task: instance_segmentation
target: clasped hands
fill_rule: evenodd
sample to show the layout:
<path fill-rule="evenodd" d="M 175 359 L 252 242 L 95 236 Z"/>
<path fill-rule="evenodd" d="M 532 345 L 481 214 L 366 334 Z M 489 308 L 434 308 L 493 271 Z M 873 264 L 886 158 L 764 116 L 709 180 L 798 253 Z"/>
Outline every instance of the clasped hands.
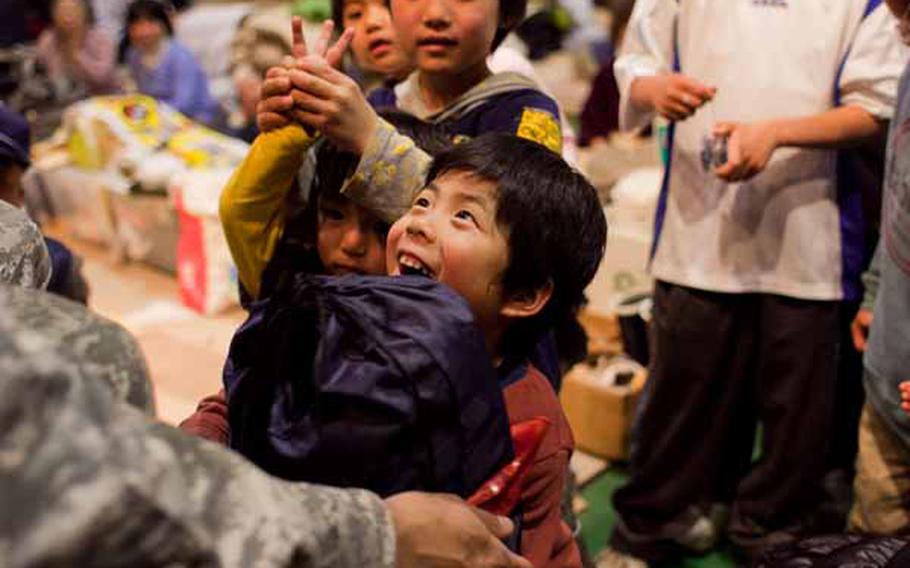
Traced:
<path fill-rule="evenodd" d="M 318 131 L 343 150 L 361 154 L 378 126 L 379 117 L 369 104 L 357 83 L 339 70 L 344 55 L 354 34 L 354 29 L 346 29 L 334 44 L 330 42 L 334 26 L 332 21 L 325 21 L 312 49 L 308 48 L 303 34 L 301 18 L 295 16 L 292 21 L 293 53 L 285 58 L 281 65 L 269 68 L 261 89 L 261 99 L 257 107 L 257 125 L 262 133 L 299 122 L 311 135 Z"/>

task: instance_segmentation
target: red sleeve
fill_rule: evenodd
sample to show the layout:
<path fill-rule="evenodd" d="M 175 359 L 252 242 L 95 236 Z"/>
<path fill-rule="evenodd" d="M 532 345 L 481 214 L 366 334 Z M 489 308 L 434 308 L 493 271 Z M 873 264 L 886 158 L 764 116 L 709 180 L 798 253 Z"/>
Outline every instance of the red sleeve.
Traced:
<path fill-rule="evenodd" d="M 530 561 L 535 568 L 582 568 L 580 553 L 569 528 L 562 518 L 562 497 L 570 452 L 562 450 L 542 459 L 534 464 L 528 474 L 522 494 L 522 504 L 524 508 L 522 518 L 521 554 Z"/>
<path fill-rule="evenodd" d="M 184 431 L 205 439 L 216 442 L 223 445 L 227 445 L 229 437 L 228 409 L 224 390 L 222 389 L 216 394 L 203 398 L 199 403 L 195 412 L 181 423 L 178 427 Z"/>

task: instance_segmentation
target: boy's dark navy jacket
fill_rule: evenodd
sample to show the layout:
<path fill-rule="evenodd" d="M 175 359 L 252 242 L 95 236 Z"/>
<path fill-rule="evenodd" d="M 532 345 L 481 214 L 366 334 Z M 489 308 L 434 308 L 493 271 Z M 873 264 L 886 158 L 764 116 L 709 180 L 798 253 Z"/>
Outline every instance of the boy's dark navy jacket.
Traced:
<path fill-rule="evenodd" d="M 533 114 L 529 115 L 526 111 L 537 111 L 547 114 L 546 122 L 558 130 L 559 108 L 554 100 L 539 90 L 531 80 L 513 73 L 499 75 L 511 79 L 499 81 L 490 88 L 484 90 L 484 85 L 480 85 L 450 107 L 434 115 L 420 117 L 430 122 L 443 125 L 452 135 L 473 137 L 489 132 L 504 132 L 517 133 L 523 128 L 535 128 L 539 125 Z M 394 87 L 384 87 L 373 90 L 367 98 L 374 108 L 402 108 Z M 545 136 L 540 137 L 532 135 L 527 137 L 547 145 Z M 409 112 L 413 109 L 403 108 Z"/>
<path fill-rule="evenodd" d="M 512 458 L 513 448 L 502 392 L 482 335 L 465 300 L 443 284 L 421 277 L 347 276 L 343 277 L 300 275 L 268 297 L 251 305 L 251 315 L 234 337 L 224 375 L 229 411 L 230 445 L 268 471 L 282 478 L 365 488 L 385 496 L 405 490 L 447 491 L 466 497 Z"/>

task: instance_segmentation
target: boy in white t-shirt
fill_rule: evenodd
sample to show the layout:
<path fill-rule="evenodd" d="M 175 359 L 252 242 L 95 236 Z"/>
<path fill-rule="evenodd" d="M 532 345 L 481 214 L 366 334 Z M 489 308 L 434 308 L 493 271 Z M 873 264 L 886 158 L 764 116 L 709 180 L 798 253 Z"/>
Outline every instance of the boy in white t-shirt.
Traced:
<path fill-rule="evenodd" d="M 669 119 L 670 159 L 658 206 L 651 268 L 655 277 L 654 350 L 650 381 L 640 415 L 629 483 L 613 497 L 620 519 L 610 541 L 614 551 L 650 560 L 711 548 L 718 538 L 717 505 L 731 506 L 729 538 L 748 555 L 804 532 L 823 469 L 836 372 L 839 302 L 859 296 L 858 276 L 862 268 L 862 217 L 859 191 L 838 191 L 835 149 L 875 136 L 892 114 L 897 81 L 904 59 L 891 16 L 880 1 L 769 0 L 645 0 L 637 4 L 616 69 L 622 95 L 621 121 L 627 129 L 648 124 L 655 112 Z M 704 141 L 726 139 L 726 160 L 712 161 Z M 763 427 L 761 459 L 750 462 L 757 423 Z"/>

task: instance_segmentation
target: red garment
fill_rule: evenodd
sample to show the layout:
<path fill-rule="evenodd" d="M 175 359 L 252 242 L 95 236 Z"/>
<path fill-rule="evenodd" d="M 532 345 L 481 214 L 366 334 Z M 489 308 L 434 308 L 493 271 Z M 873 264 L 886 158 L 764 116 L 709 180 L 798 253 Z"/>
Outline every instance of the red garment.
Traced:
<path fill-rule="evenodd" d="M 203 398 L 199 403 L 195 412 L 179 424 L 180 429 L 197 436 L 227 446 L 229 437 L 228 410 L 224 388 L 217 393 Z"/>
<path fill-rule="evenodd" d="M 569 425 L 552 386 L 539 370 L 529 364 L 525 377 L 509 385 L 503 392 L 510 423 L 514 425 L 540 416 L 549 420 L 550 424 L 537 451 L 535 459 L 524 478 L 521 499 L 523 507 L 521 545 L 521 554 L 531 562 L 535 568 L 578 568 L 582 566 L 580 552 L 569 527 L 562 519 L 561 509 L 564 486 L 568 471 L 569 459 L 574 448 L 574 439 Z"/>
<path fill-rule="evenodd" d="M 521 545 L 521 554 L 533 563 L 534 568 L 578 568 L 582 567 L 580 553 L 568 526 L 562 519 L 561 506 L 569 459 L 574 448 L 574 441 L 570 427 L 550 382 L 534 367 L 529 364 L 525 376 L 504 388 L 504 398 L 511 426 L 541 418 L 550 423 L 537 450 L 533 462 L 522 476 L 521 502 L 523 507 Z M 222 390 L 217 394 L 204 398 L 199 404 L 195 413 L 181 423 L 180 428 L 197 436 L 226 445 L 228 441 L 229 431 L 225 394 Z"/>

